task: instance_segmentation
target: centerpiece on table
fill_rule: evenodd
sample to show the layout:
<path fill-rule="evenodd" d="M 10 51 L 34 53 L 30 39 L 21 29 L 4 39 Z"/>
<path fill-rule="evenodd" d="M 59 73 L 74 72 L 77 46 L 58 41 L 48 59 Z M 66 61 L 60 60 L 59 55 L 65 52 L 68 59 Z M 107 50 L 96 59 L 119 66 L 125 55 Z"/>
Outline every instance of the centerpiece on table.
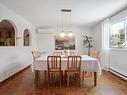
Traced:
<path fill-rule="evenodd" d="M 64 49 L 63 54 L 64 52 L 65 57 L 68 57 L 69 51 L 68 49 Z"/>

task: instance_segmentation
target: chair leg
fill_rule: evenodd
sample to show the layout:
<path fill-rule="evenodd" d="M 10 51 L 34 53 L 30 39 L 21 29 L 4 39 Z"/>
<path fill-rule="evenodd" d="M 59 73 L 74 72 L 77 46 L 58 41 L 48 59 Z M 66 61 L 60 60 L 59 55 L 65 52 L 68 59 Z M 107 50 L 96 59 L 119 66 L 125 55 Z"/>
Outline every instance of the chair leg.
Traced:
<path fill-rule="evenodd" d="M 61 71 L 61 81 L 63 81 L 63 71 Z"/>
<path fill-rule="evenodd" d="M 48 86 L 50 86 L 50 73 L 48 71 Z"/>
<path fill-rule="evenodd" d="M 38 87 L 39 85 L 39 71 L 37 70 L 35 70 L 35 86 Z"/>
<path fill-rule="evenodd" d="M 48 71 L 44 70 L 44 78 L 46 82 L 47 80 L 47 72 Z"/>
<path fill-rule="evenodd" d="M 50 80 L 51 78 L 51 83 L 53 83 L 53 79 L 54 75 L 55 74 L 51 73 L 51 77 Z"/>
<path fill-rule="evenodd" d="M 67 74 L 67 87 L 69 87 L 69 76 L 70 76 L 68 71 Z"/>
<path fill-rule="evenodd" d="M 91 71 L 90 74 L 92 78 L 93 76 L 92 72 Z"/>
<path fill-rule="evenodd" d="M 65 81 L 67 78 L 67 71 L 65 71 L 64 76 Z"/>
<path fill-rule="evenodd" d="M 60 88 L 61 86 L 61 82 L 62 76 L 62 72 L 61 71 L 59 72 L 60 78 L 59 82 L 60 80 Z"/>
<path fill-rule="evenodd" d="M 84 74 L 85 72 L 83 70 L 82 75 L 82 81 L 84 81 Z"/>
<path fill-rule="evenodd" d="M 79 79 L 79 85 L 81 86 L 80 82 L 81 80 L 81 72 L 79 72 L 79 77 L 78 75 Z"/>

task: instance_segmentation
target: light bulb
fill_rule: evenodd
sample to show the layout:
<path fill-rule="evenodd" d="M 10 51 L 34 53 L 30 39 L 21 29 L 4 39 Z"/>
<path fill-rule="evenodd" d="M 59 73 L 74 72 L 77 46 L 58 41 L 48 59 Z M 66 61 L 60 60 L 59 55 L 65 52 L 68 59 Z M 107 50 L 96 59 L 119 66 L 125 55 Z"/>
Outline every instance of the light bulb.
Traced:
<path fill-rule="evenodd" d="M 65 33 L 63 32 L 61 32 L 60 36 L 63 37 L 65 36 Z"/>
<path fill-rule="evenodd" d="M 72 32 L 70 32 L 69 31 L 68 36 L 73 36 Z"/>

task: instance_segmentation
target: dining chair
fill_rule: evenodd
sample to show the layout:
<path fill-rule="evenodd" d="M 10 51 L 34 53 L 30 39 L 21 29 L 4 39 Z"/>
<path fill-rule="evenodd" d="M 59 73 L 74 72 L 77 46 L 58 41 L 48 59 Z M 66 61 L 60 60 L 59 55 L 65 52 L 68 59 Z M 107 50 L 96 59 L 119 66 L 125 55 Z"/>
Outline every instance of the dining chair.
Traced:
<path fill-rule="evenodd" d="M 70 75 L 74 74 L 72 75 L 77 75 L 79 80 L 80 80 L 81 66 L 81 56 L 68 56 L 67 67 L 67 71 L 65 73 L 67 77 L 67 86 L 69 86 L 70 76 Z"/>
<path fill-rule="evenodd" d="M 51 79 L 52 76 L 52 82 L 53 80 L 54 75 L 53 77 L 54 74 L 59 74 L 59 82 L 61 87 L 62 76 L 63 74 L 62 75 L 61 64 L 61 56 L 49 56 L 47 57 L 47 61 L 48 75 L 48 85 L 50 85 Z"/>
<path fill-rule="evenodd" d="M 70 51 L 69 54 L 70 56 L 74 56 L 75 54 L 75 52 L 74 51 Z"/>
<path fill-rule="evenodd" d="M 95 50 L 91 50 L 90 52 L 90 56 L 95 58 L 99 59 L 99 51 Z"/>
<path fill-rule="evenodd" d="M 35 60 L 36 60 L 36 58 L 40 57 L 41 53 L 38 50 L 34 50 L 32 51 L 33 60 L 35 65 Z M 35 70 L 35 77 L 37 77 L 35 78 L 35 82 L 37 87 L 40 84 L 40 78 L 39 78 L 39 70 Z M 46 76 L 45 76 L 45 79 L 46 79 Z M 32 66 L 32 65 L 31 65 Z M 46 72 L 45 72 L 46 73 Z M 46 75 L 46 74 L 45 75 Z"/>
<path fill-rule="evenodd" d="M 35 51 L 32 51 L 33 60 L 35 61 L 35 59 L 41 56 L 41 53 L 37 50 L 33 50 Z"/>
<path fill-rule="evenodd" d="M 95 50 L 91 50 L 90 52 L 90 56 L 95 58 L 99 60 L 99 51 Z M 90 73 L 91 76 L 93 76 L 93 73 L 91 72 L 87 72 L 88 75 Z"/>
<path fill-rule="evenodd" d="M 52 53 L 54 54 L 52 55 L 58 56 L 62 55 L 62 52 L 60 51 L 56 51 Z"/>

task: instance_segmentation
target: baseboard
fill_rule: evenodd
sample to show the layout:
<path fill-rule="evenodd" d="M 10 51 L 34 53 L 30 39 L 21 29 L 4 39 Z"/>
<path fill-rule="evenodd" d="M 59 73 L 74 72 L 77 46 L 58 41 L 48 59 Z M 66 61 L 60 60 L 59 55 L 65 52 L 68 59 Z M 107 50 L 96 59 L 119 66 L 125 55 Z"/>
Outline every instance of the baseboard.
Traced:
<path fill-rule="evenodd" d="M 10 80 L 16 77 L 17 76 L 30 68 L 30 65 L 26 67 L 13 75 L 0 82 L 0 86 L 4 84 Z"/>
<path fill-rule="evenodd" d="M 127 76 L 124 75 L 110 68 L 108 68 L 108 71 L 120 78 L 126 81 L 127 81 Z"/>

